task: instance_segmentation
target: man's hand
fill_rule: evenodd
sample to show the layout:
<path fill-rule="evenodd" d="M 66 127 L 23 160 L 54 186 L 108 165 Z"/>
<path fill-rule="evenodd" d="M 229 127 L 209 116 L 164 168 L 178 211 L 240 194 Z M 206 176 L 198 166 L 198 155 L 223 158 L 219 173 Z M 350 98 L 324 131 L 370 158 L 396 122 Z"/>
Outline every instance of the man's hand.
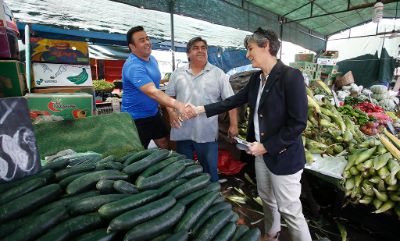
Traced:
<path fill-rule="evenodd" d="M 189 103 L 187 105 L 186 103 L 185 110 L 184 114 L 185 118 L 190 119 L 191 119 L 197 116 L 198 114 L 196 110 L 196 107 L 193 105 Z"/>
<path fill-rule="evenodd" d="M 267 153 L 267 151 L 264 146 L 264 145 L 259 142 L 252 142 L 254 143 L 250 143 L 250 146 L 248 151 L 247 152 L 248 154 L 256 156 L 261 156 L 266 153 Z"/>
<path fill-rule="evenodd" d="M 186 119 L 188 119 L 185 116 L 185 104 L 181 102 L 176 100 L 174 105 L 175 107 L 175 109 L 179 118 Z"/>
<path fill-rule="evenodd" d="M 238 129 L 237 125 L 230 125 L 229 129 L 228 130 L 228 136 L 232 138 L 238 135 Z"/>
<path fill-rule="evenodd" d="M 172 128 L 180 128 L 182 124 L 182 120 L 179 118 L 178 114 L 174 111 L 170 111 L 168 112 L 169 114 L 169 118 L 170 124 Z"/>

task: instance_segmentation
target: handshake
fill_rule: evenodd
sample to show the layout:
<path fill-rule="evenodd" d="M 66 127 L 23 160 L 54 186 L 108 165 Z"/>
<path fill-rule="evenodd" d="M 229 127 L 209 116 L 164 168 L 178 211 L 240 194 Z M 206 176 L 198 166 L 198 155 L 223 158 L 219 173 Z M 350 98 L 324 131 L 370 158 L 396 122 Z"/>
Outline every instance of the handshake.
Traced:
<path fill-rule="evenodd" d="M 199 114 L 204 112 L 204 106 L 195 106 L 192 104 L 188 103 L 184 104 L 185 103 L 180 103 L 178 108 L 175 109 L 174 113 L 170 113 L 170 121 L 171 125 L 173 128 L 177 128 L 181 127 L 183 121 L 186 120 L 194 118 L 199 115 Z"/>

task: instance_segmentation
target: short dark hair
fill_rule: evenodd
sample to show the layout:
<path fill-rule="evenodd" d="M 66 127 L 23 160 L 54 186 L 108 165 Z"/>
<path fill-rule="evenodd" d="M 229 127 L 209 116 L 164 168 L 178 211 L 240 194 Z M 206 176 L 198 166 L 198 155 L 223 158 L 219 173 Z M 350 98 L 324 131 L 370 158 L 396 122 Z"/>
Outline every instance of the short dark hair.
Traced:
<path fill-rule="evenodd" d="M 144 28 L 141 26 L 136 26 L 134 27 L 133 27 L 128 31 L 126 36 L 127 40 L 128 47 L 130 46 L 128 45 L 132 43 L 132 36 L 134 33 L 144 31 Z"/>
<path fill-rule="evenodd" d="M 280 42 L 278 36 L 274 31 L 269 29 L 265 30 L 260 27 L 251 35 L 246 36 L 244 40 L 244 45 L 247 50 L 249 42 L 254 42 L 260 47 L 264 47 L 266 43 L 269 43 L 269 47 L 270 47 L 269 51 L 272 56 L 276 56 L 280 48 Z"/>
<path fill-rule="evenodd" d="M 187 47 L 186 52 L 189 53 L 190 51 L 190 50 L 195 43 L 200 41 L 204 43 L 205 44 L 207 49 L 208 49 L 208 45 L 206 40 L 205 40 L 200 37 L 195 37 L 191 39 L 190 39 L 188 43 L 187 42 Z"/>

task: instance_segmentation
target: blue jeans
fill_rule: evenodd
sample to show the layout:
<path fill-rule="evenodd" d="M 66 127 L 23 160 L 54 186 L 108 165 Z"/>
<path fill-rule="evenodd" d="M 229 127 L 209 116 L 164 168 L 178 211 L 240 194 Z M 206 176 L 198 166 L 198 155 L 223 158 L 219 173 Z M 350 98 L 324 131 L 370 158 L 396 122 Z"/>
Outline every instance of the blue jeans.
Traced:
<path fill-rule="evenodd" d="M 204 172 L 209 173 L 211 177 L 211 182 L 215 182 L 219 180 L 217 169 L 218 157 L 218 142 L 197 143 L 190 140 L 176 142 L 177 146 L 177 152 L 183 154 L 189 159 L 193 159 L 193 151 L 195 150 L 197 154 L 198 159 L 203 168 Z"/>

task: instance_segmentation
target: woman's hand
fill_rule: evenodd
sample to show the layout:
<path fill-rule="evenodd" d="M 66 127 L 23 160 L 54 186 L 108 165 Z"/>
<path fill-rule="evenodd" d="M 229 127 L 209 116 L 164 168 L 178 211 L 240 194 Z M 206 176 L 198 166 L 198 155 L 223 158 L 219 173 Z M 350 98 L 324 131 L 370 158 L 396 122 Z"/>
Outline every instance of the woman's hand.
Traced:
<path fill-rule="evenodd" d="M 267 151 L 264 146 L 264 145 L 259 142 L 251 142 L 250 145 L 249 150 L 247 152 L 248 154 L 256 156 L 261 156 L 268 152 Z"/>

